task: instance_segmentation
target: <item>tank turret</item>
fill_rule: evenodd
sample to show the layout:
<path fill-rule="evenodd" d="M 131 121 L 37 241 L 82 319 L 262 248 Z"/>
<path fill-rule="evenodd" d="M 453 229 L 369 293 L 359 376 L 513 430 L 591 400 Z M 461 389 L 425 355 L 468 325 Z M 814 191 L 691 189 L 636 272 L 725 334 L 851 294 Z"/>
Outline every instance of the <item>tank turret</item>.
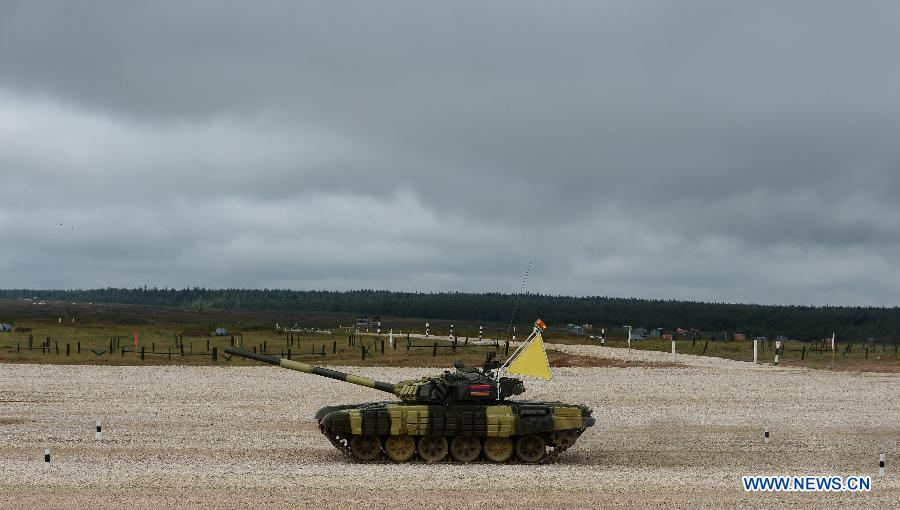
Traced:
<path fill-rule="evenodd" d="M 525 390 L 524 385 L 520 379 L 509 377 L 496 378 L 495 372 L 499 367 L 499 363 L 493 359 L 495 353 L 490 353 L 482 368 L 466 367 L 461 360 L 454 363 L 455 372 L 445 371 L 442 375 L 393 383 L 385 382 L 269 355 L 260 354 L 228 346 L 224 351 L 229 354 L 254 360 L 301 372 L 343 381 L 379 390 L 393 394 L 406 403 L 416 404 L 490 403 L 504 400 L 509 397 L 522 394 Z"/>

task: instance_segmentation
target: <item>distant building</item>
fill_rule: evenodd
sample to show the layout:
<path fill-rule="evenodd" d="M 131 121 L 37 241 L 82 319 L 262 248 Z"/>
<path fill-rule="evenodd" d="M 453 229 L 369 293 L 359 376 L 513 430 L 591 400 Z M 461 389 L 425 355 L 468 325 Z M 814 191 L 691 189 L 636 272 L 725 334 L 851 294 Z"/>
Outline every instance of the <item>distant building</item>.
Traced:
<path fill-rule="evenodd" d="M 633 330 L 631 337 L 636 340 L 643 339 L 647 337 L 647 330 L 644 328 L 638 328 Z"/>
<path fill-rule="evenodd" d="M 736 341 L 745 341 L 746 339 L 746 334 L 740 333 L 735 333 L 733 339 Z"/>
<path fill-rule="evenodd" d="M 789 338 L 785 335 L 780 335 L 776 336 L 776 341 L 782 342 L 786 342 L 788 339 Z"/>
<path fill-rule="evenodd" d="M 4 323 L 0 324 L 0 332 L 8 332 L 12 331 L 13 327 L 11 324 L 7 323 Z"/>
<path fill-rule="evenodd" d="M 766 342 L 768 341 L 768 337 L 766 336 L 757 336 L 759 337 L 755 337 L 755 340 L 762 342 Z"/>
<path fill-rule="evenodd" d="M 571 324 L 566 325 L 567 330 L 574 333 L 579 334 L 583 334 L 584 330 L 583 326 L 578 325 L 569 323 Z"/>
<path fill-rule="evenodd" d="M 673 334 L 663 334 L 662 336 L 664 340 L 672 341 L 673 339 Z"/>
<path fill-rule="evenodd" d="M 218 336 L 227 336 L 229 333 L 227 329 L 225 328 L 220 327 L 215 329 L 215 335 Z"/>

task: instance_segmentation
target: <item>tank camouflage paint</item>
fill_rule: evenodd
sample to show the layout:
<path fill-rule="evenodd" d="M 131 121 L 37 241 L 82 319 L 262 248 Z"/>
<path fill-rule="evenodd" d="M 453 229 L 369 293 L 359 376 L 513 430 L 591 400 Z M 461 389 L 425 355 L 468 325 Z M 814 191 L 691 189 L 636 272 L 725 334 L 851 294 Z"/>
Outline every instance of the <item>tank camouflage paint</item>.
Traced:
<path fill-rule="evenodd" d="M 456 372 L 445 371 L 442 375 L 392 383 L 388 383 L 269 355 L 258 354 L 235 348 L 225 348 L 227 353 L 302 372 L 344 381 L 394 394 L 401 400 L 324 407 L 315 414 L 321 431 L 337 448 L 360 461 L 378 461 L 385 457 L 398 463 L 416 459 L 427 462 L 438 462 L 450 459 L 459 462 L 542 462 L 571 447 L 582 433 L 596 422 L 589 407 L 575 404 L 507 399 L 525 392 L 522 380 L 509 377 L 495 377 L 499 365 L 490 354 L 482 369 L 464 366 L 459 360 L 455 364 Z"/>

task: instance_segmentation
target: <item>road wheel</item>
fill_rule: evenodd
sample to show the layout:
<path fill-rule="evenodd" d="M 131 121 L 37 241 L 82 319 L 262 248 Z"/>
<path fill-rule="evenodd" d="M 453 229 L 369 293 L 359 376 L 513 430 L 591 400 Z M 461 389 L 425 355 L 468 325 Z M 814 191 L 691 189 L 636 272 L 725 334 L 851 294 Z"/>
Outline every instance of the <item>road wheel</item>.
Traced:
<path fill-rule="evenodd" d="M 484 454 L 487 459 L 493 462 L 505 462 L 510 459 L 514 451 L 514 447 L 512 439 L 505 437 L 489 437 L 485 439 L 483 447 Z"/>
<path fill-rule="evenodd" d="M 448 450 L 448 442 L 443 436 L 430 435 L 421 437 L 418 444 L 419 457 L 428 462 L 437 462 L 442 460 L 447 456 Z"/>
<path fill-rule="evenodd" d="M 375 459 L 381 454 L 381 444 L 379 438 L 376 436 L 370 436 L 356 435 L 351 440 L 349 446 L 351 454 L 357 459 L 361 461 L 370 461 Z"/>
<path fill-rule="evenodd" d="M 450 452 L 455 459 L 461 462 L 472 462 L 478 458 L 482 449 L 480 440 L 476 437 L 472 436 L 456 436 L 450 444 Z"/>
<path fill-rule="evenodd" d="M 407 435 L 399 435 L 395 436 L 391 436 L 386 440 L 384 448 L 389 458 L 396 462 L 405 462 L 412 458 L 415 453 L 415 442 L 413 438 Z"/>
<path fill-rule="evenodd" d="M 544 457 L 546 445 L 544 441 L 539 435 L 527 435 L 518 439 L 515 449 L 517 457 L 522 461 L 528 463 L 534 463 L 539 461 Z"/>

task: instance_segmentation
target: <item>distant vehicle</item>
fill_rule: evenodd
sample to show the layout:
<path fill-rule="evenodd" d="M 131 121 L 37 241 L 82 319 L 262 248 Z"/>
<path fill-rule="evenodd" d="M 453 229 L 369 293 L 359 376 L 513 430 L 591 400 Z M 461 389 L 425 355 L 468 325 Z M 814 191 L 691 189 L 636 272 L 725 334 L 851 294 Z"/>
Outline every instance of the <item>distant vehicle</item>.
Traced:
<path fill-rule="evenodd" d="M 229 333 L 227 329 L 225 328 L 216 328 L 215 333 L 216 336 L 227 336 Z"/>
<path fill-rule="evenodd" d="M 14 327 L 10 324 L 6 323 L 2 323 L 1 325 L 0 323 L 0 332 L 11 332 L 13 328 Z"/>

